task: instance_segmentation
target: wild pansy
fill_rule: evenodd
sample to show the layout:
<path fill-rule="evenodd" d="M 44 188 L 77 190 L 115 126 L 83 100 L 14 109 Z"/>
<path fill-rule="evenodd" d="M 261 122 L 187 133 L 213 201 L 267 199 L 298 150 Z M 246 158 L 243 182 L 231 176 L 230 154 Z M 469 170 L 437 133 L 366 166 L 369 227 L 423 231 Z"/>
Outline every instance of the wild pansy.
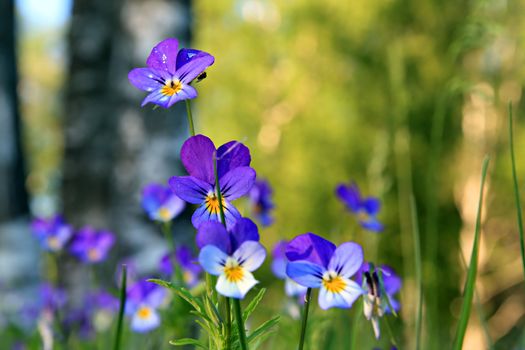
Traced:
<path fill-rule="evenodd" d="M 359 223 L 363 228 L 373 232 L 381 232 L 383 229 L 383 225 L 378 221 L 376 217 L 380 210 L 381 204 L 378 198 L 372 197 L 362 197 L 358 187 L 355 183 L 350 184 L 340 184 L 336 189 L 336 193 L 339 198 L 346 206 L 349 210 L 357 216 Z"/>
<path fill-rule="evenodd" d="M 371 321 L 376 339 L 380 338 L 379 318 L 383 316 L 385 312 L 390 312 L 388 302 L 396 312 L 400 310 L 400 303 L 392 297 L 401 289 L 402 282 L 400 277 L 396 275 L 393 269 L 387 265 L 383 265 L 376 267 L 365 261 L 360 268 L 356 276 L 356 282 L 362 284 L 366 289 L 367 293 L 364 297 L 364 314 L 367 320 Z M 381 276 L 383 283 L 384 291 L 387 295 L 384 295 L 380 284 L 379 273 L 379 269 L 381 272 Z"/>
<path fill-rule="evenodd" d="M 333 307 L 350 308 L 356 299 L 365 292 L 356 282 L 350 279 L 359 269 L 363 262 L 363 251 L 359 244 L 352 242 L 343 243 L 338 247 L 323 238 L 312 233 L 307 233 L 298 236 L 288 243 L 285 254 L 289 261 L 286 272 L 289 277 L 299 284 L 309 288 L 320 288 L 318 303 L 321 308 L 326 309 Z"/>
<path fill-rule="evenodd" d="M 131 329 L 136 332 L 141 333 L 147 332 L 156 328 L 160 325 L 161 321 L 160 316 L 157 310 L 163 303 L 166 297 L 166 289 L 156 284 L 143 280 L 132 285 L 128 290 L 125 308 L 125 312 L 131 319 Z"/>
<path fill-rule="evenodd" d="M 253 214 L 258 221 L 264 226 L 268 226 L 272 224 L 273 218 L 270 214 L 271 209 L 273 209 L 274 205 L 272 201 L 272 189 L 269 184 L 267 180 L 257 180 L 252 188 L 249 193 L 249 198 L 251 205 Z"/>
<path fill-rule="evenodd" d="M 285 280 L 285 292 L 288 296 L 293 297 L 303 297 L 306 293 L 307 288 L 299 284 L 287 276 L 286 271 L 286 267 L 288 263 L 285 253 L 288 242 L 286 240 L 282 240 L 277 242 L 273 249 L 272 254 L 273 259 L 271 267 L 272 271 L 276 277 L 280 279 Z"/>
<path fill-rule="evenodd" d="M 238 211 L 230 202 L 246 194 L 252 188 L 256 175 L 255 169 L 249 167 L 251 160 L 249 149 L 242 144 L 232 140 L 216 149 L 214 144 L 207 136 L 197 135 L 186 140 L 181 149 L 181 160 L 190 176 L 176 176 L 169 179 L 169 184 L 177 196 L 190 203 L 200 205 L 192 217 L 192 223 L 196 229 L 204 222 L 211 221 L 220 222 L 220 208 L 217 190 L 215 185 L 214 162 L 215 157 L 217 162 L 217 172 L 219 185 L 222 196 L 222 206 L 224 211 L 227 229 L 231 229 L 235 223 L 241 216 Z"/>
<path fill-rule="evenodd" d="M 81 337 L 85 338 L 89 338 L 93 336 L 95 332 L 105 331 L 110 328 L 113 319 L 119 307 L 119 300 L 105 291 L 96 291 L 86 295 L 82 307 L 69 313 L 66 317 L 65 321 L 68 326 L 77 329 Z"/>
<path fill-rule="evenodd" d="M 177 102 L 183 100 L 192 99 L 198 96 L 195 88 L 190 84 L 205 71 L 205 69 L 214 63 L 214 57 L 206 52 L 193 49 L 184 49 L 179 50 L 179 44 L 177 39 L 173 38 L 168 38 L 156 45 L 152 50 L 146 62 L 147 68 L 136 68 L 130 71 L 128 75 L 128 79 L 133 85 L 139 89 L 151 93 L 142 101 L 142 107 L 150 102 L 163 107 L 168 108 Z"/>
<path fill-rule="evenodd" d="M 193 255 L 191 249 L 184 245 L 180 245 L 176 250 L 175 254 L 167 254 L 162 257 L 159 264 L 159 269 L 163 275 L 170 277 L 173 275 L 173 262 L 175 261 L 182 271 L 183 282 L 190 288 L 194 287 L 199 281 L 199 279 L 202 269 L 197 260 Z"/>
<path fill-rule="evenodd" d="M 73 234 L 73 230 L 71 226 L 66 223 L 61 215 L 56 215 L 47 219 L 38 218 L 34 219 L 31 225 L 33 233 L 39 241 L 43 249 L 54 252 L 61 251 Z"/>
<path fill-rule="evenodd" d="M 142 193 L 142 206 L 148 215 L 150 219 L 161 222 L 168 222 L 181 213 L 185 206 L 185 202 L 174 194 L 171 189 L 160 184 L 153 183 L 144 187 Z"/>
<path fill-rule="evenodd" d="M 222 224 L 212 221 L 204 223 L 199 227 L 196 238 L 197 244 L 201 250 L 199 256 L 199 262 L 205 271 L 218 277 L 216 289 L 220 294 L 230 298 L 242 299 L 257 282 L 251 272 L 260 267 L 266 256 L 265 248 L 259 243 L 259 236 L 257 227 L 250 219 L 240 218 L 229 233 Z"/>
<path fill-rule="evenodd" d="M 113 233 L 104 230 L 100 231 L 97 231 L 91 227 L 87 226 L 78 231 L 73 238 L 70 248 L 70 252 L 80 260 L 85 263 L 96 263 L 104 261 L 109 251 L 116 241 Z"/>

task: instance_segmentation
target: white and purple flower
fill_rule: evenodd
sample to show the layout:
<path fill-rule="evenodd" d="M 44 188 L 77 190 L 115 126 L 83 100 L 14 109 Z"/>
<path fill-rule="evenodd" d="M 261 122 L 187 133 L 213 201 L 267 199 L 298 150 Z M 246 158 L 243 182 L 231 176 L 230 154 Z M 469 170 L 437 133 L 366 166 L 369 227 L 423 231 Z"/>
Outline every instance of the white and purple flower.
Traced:
<path fill-rule="evenodd" d="M 301 285 L 296 282 L 287 276 L 286 271 L 286 267 L 288 263 L 285 253 L 288 242 L 285 240 L 280 240 L 274 247 L 272 254 L 273 261 L 271 267 L 273 273 L 276 277 L 285 281 L 285 292 L 287 296 L 294 297 L 298 297 L 302 298 L 306 293 L 307 287 Z"/>
<path fill-rule="evenodd" d="M 84 263 L 92 264 L 93 263 L 98 263 L 105 260 L 109 251 L 115 243 L 115 237 L 113 233 L 103 230 L 97 231 L 91 227 L 87 226 L 78 231 L 75 235 L 69 248 L 71 253 Z"/>
<path fill-rule="evenodd" d="M 148 332 L 158 327 L 162 321 L 157 310 L 164 302 L 167 295 L 165 288 L 153 283 L 143 280 L 134 284 L 128 289 L 125 310 L 126 315 L 131 318 L 131 323 L 130 327 L 134 332 L 143 333 Z"/>
<path fill-rule="evenodd" d="M 161 259 L 159 265 L 159 269 L 164 276 L 171 277 L 173 273 L 174 262 L 176 262 L 178 267 L 180 267 L 182 271 L 182 278 L 185 285 L 191 288 L 198 284 L 200 275 L 202 273 L 202 269 L 197 260 L 193 255 L 191 249 L 184 245 L 177 247 L 175 254 L 165 254 Z"/>
<path fill-rule="evenodd" d="M 179 44 L 177 39 L 173 38 L 168 38 L 156 45 L 152 50 L 146 62 L 147 68 L 136 68 L 130 71 L 128 75 L 129 80 L 136 88 L 150 93 L 142 102 L 142 106 L 151 103 L 167 108 L 179 101 L 190 99 L 197 97 L 197 90 L 190 84 L 205 71 L 205 69 L 214 63 L 214 57 L 206 52 L 193 49 L 184 49 L 179 50 Z"/>
<path fill-rule="evenodd" d="M 153 183 L 144 187 L 142 191 L 142 200 L 141 202 L 142 206 L 148 215 L 150 219 L 161 222 L 168 222 L 181 213 L 185 206 L 185 202 L 174 194 L 171 189 L 160 184 Z"/>
<path fill-rule="evenodd" d="M 47 219 L 39 218 L 34 219 L 31 225 L 33 233 L 40 243 L 43 249 L 53 252 L 61 251 L 69 241 L 73 234 L 73 230 L 72 226 L 66 223 L 61 215 L 56 215 Z"/>

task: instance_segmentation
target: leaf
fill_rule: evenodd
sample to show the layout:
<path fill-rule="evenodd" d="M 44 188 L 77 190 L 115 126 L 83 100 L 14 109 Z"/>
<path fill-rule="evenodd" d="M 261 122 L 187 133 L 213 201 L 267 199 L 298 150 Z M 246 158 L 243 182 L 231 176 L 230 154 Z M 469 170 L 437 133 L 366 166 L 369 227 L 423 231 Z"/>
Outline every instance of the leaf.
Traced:
<path fill-rule="evenodd" d="M 467 273 L 467 278 L 465 283 L 463 300 L 459 319 L 457 327 L 453 349 L 456 350 L 461 350 L 462 348 L 464 338 L 467 328 L 471 309 L 475 286 L 478 264 L 479 242 L 481 223 L 481 215 L 483 200 L 483 194 L 486 175 L 489 162 L 489 158 L 485 157 L 482 168 L 480 192 L 475 229 L 475 233 L 473 245 L 469 267 Z"/>
<path fill-rule="evenodd" d="M 255 297 L 251 300 L 249 304 L 244 311 L 242 315 L 243 320 L 246 322 L 248 318 L 253 312 L 262 299 L 267 289 L 263 288 L 262 288 Z"/>
<path fill-rule="evenodd" d="M 247 339 L 249 343 L 255 342 L 257 340 L 262 340 L 268 336 L 277 329 L 275 328 L 280 320 L 280 316 L 276 316 L 271 319 L 265 322 L 256 329 L 249 335 Z"/>
<path fill-rule="evenodd" d="M 207 347 L 197 340 L 192 338 L 181 338 L 183 339 L 173 340 L 168 343 L 175 346 L 193 345 L 199 348 L 203 349 L 207 349 Z"/>

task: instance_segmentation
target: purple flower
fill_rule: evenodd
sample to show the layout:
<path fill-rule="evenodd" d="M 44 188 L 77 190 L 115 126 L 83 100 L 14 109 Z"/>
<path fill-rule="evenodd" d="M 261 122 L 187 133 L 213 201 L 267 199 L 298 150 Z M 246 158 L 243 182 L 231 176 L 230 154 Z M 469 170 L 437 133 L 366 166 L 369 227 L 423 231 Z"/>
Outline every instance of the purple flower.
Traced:
<path fill-rule="evenodd" d="M 359 189 L 355 183 L 347 185 L 341 184 L 336 188 L 336 193 L 339 198 L 346 206 L 350 211 L 356 215 L 360 224 L 363 228 L 373 232 L 381 232 L 383 229 L 383 225 L 378 221 L 376 217 L 380 210 L 381 204 L 378 198 L 370 197 L 363 198 L 360 193 Z"/>
<path fill-rule="evenodd" d="M 147 332 L 156 328 L 160 325 L 160 316 L 157 310 L 163 303 L 166 297 L 166 289 L 156 284 L 144 280 L 136 283 L 130 287 L 127 293 L 127 299 L 125 307 L 125 312 L 131 319 L 131 329 L 136 332 L 142 333 Z"/>
<path fill-rule="evenodd" d="M 273 259 L 271 267 L 272 271 L 276 277 L 280 279 L 285 280 L 285 293 L 289 296 L 294 297 L 296 296 L 301 297 L 306 294 L 307 288 L 297 283 L 286 275 L 286 267 L 288 263 L 285 253 L 288 242 L 284 240 L 277 243 L 274 247 L 272 254 Z"/>
<path fill-rule="evenodd" d="M 40 286 L 40 310 L 45 310 L 51 312 L 55 312 L 61 308 L 66 304 L 68 298 L 65 290 L 53 287 L 51 284 L 45 283 Z"/>
<path fill-rule="evenodd" d="M 392 297 L 401 289 L 402 282 L 400 277 L 396 275 L 393 269 L 387 265 L 383 265 L 380 267 L 373 267 L 373 265 L 367 262 L 364 262 L 356 275 L 356 282 L 363 285 L 363 277 L 367 294 L 364 298 L 364 313 L 366 318 L 372 322 L 375 337 L 379 339 L 380 335 L 379 318 L 383 316 L 385 312 L 390 312 L 388 303 L 389 301 L 395 311 L 399 311 L 400 307 L 400 303 Z M 378 272 L 380 269 L 383 282 L 384 291 L 387 293 L 384 297 L 380 284 Z"/>
<path fill-rule="evenodd" d="M 194 287 L 199 281 L 199 277 L 202 271 L 202 269 L 193 255 L 189 247 L 182 245 L 177 248 L 177 249 L 175 254 L 167 254 L 162 257 L 159 265 L 159 269 L 163 275 L 172 277 L 174 260 L 182 270 L 182 274 L 184 282 L 190 288 Z"/>
<path fill-rule="evenodd" d="M 177 196 L 190 203 L 200 205 L 192 217 L 192 223 L 196 229 L 205 221 L 215 221 L 220 222 L 220 212 L 218 194 L 215 186 L 214 165 L 214 157 L 217 156 L 217 169 L 220 190 L 222 195 L 222 204 L 228 229 L 232 228 L 234 224 L 241 216 L 238 211 L 230 202 L 246 194 L 253 186 L 256 175 L 255 170 L 249 167 L 251 160 L 249 149 L 242 144 L 235 141 L 229 142 L 216 149 L 213 143 L 207 136 L 197 135 L 186 140 L 181 149 L 181 159 L 183 164 L 190 176 L 177 176 L 170 179 L 169 184 Z"/>
<path fill-rule="evenodd" d="M 130 71 L 127 78 L 136 88 L 150 93 L 143 101 L 142 106 L 150 102 L 166 108 L 168 108 L 179 101 L 197 97 L 197 90 L 191 86 L 192 81 L 204 72 L 206 68 L 214 63 L 214 57 L 208 53 L 193 49 L 179 49 L 178 41 L 174 38 L 168 38 L 156 45 L 152 50 L 146 62 L 147 68 L 136 68 Z"/>
<path fill-rule="evenodd" d="M 204 223 L 199 227 L 197 234 L 197 244 L 201 250 L 199 256 L 199 262 L 205 271 L 218 277 L 216 289 L 221 295 L 238 299 L 242 299 L 253 286 L 259 282 L 255 279 L 251 272 L 260 267 L 266 256 L 265 248 L 259 243 L 259 236 L 257 227 L 250 219 L 242 218 L 233 227 L 231 232 L 227 232 L 223 225 L 212 221 Z"/>
<path fill-rule="evenodd" d="M 185 202 L 174 194 L 171 189 L 162 185 L 153 183 L 144 187 L 142 193 L 142 206 L 147 213 L 150 219 L 162 222 L 168 222 L 181 213 L 185 206 Z"/>
<path fill-rule="evenodd" d="M 319 305 L 323 310 L 333 307 L 350 308 L 355 300 L 365 292 L 356 282 L 350 279 L 359 269 L 363 261 L 363 252 L 361 246 L 353 242 L 346 242 L 337 247 L 321 237 L 308 232 L 295 238 L 287 246 L 285 254 L 290 261 L 287 265 L 286 274 L 292 279 L 299 284 L 309 288 L 320 288 L 319 299 Z"/>
<path fill-rule="evenodd" d="M 259 180 L 255 181 L 254 185 L 249 193 L 249 197 L 252 207 L 252 211 L 255 217 L 259 220 L 262 225 L 267 226 L 271 225 L 273 221 L 273 217 L 270 215 L 270 211 L 275 207 L 272 201 L 272 189 L 269 184 L 267 180 Z"/>
<path fill-rule="evenodd" d="M 93 228 L 86 226 L 76 233 L 70 247 L 70 252 L 83 262 L 88 263 L 97 263 L 103 261 L 106 257 L 109 251 L 115 242 L 115 238 L 112 232 L 102 230 L 97 232 Z"/>
<path fill-rule="evenodd" d="M 39 241 L 43 249 L 54 252 L 61 251 L 73 234 L 73 230 L 71 226 L 66 223 L 61 215 L 57 215 L 47 219 L 37 218 L 32 221 L 32 231 Z"/>

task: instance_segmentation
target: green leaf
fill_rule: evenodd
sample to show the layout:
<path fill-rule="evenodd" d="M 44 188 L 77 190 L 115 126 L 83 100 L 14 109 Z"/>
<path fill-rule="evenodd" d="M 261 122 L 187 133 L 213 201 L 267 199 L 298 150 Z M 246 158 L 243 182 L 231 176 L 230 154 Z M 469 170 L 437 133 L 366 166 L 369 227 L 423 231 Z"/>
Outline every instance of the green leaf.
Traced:
<path fill-rule="evenodd" d="M 479 242 L 481 223 L 481 215 L 483 200 L 484 185 L 489 162 L 489 158 L 485 157 L 482 168 L 480 192 L 475 229 L 475 233 L 473 245 L 469 267 L 467 273 L 467 278 L 465 283 L 463 300 L 459 319 L 457 327 L 453 349 L 456 350 L 461 350 L 464 338 L 467 328 L 474 294 L 477 271 L 478 264 Z"/>
<path fill-rule="evenodd" d="M 244 311 L 242 315 L 243 320 L 246 322 L 246 321 L 250 315 L 251 315 L 262 299 L 267 289 L 263 288 L 258 292 L 258 293 L 251 301 Z"/>
<path fill-rule="evenodd" d="M 280 319 L 280 316 L 276 316 L 271 319 L 265 322 L 253 331 L 247 338 L 248 342 L 250 343 L 254 342 L 258 340 L 262 341 L 264 339 L 277 329 L 276 328 L 276 327 Z"/>
<path fill-rule="evenodd" d="M 173 340 L 169 342 L 172 345 L 176 346 L 193 345 L 199 348 L 203 349 L 207 349 L 207 347 L 203 344 L 197 340 L 192 338 L 182 338 L 184 339 Z"/>

